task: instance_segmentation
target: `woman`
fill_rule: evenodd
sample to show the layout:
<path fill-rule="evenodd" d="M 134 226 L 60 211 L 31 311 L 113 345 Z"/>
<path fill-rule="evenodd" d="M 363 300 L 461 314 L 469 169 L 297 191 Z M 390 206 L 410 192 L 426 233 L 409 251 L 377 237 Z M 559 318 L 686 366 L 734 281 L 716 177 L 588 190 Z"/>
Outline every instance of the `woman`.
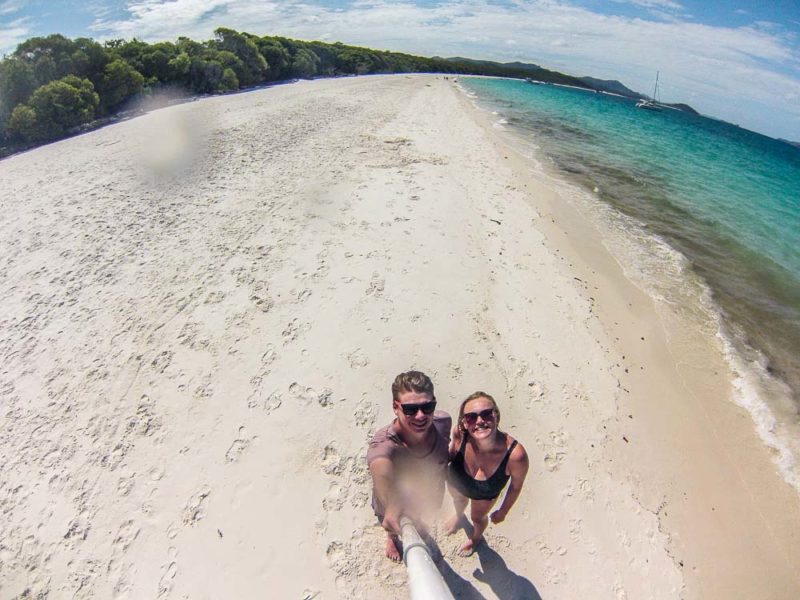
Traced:
<path fill-rule="evenodd" d="M 488 524 L 488 515 L 509 480 L 510 484 L 500 507 L 491 514 L 492 523 L 498 524 L 504 520 L 519 496 L 529 465 L 525 448 L 509 435 L 498 430 L 500 412 L 494 399 L 486 393 L 478 392 L 472 394 L 461 404 L 450 447 L 451 460 L 448 467 L 448 488 L 453 500 L 456 514 L 447 524 L 448 535 L 457 531 L 467 505 L 471 504 L 472 535 L 458 550 L 459 555 L 468 556 L 474 552 Z"/>

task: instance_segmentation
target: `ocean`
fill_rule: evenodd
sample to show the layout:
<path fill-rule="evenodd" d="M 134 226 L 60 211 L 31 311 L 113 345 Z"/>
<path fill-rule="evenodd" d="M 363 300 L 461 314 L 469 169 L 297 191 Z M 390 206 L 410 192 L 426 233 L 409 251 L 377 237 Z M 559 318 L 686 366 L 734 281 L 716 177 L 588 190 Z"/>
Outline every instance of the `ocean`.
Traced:
<path fill-rule="evenodd" d="M 521 144 L 520 149 L 547 171 L 570 183 L 566 192 L 595 212 L 616 235 L 612 250 L 628 275 L 658 299 L 695 315 L 719 339 L 735 377 L 735 401 L 749 410 L 761 438 L 775 450 L 777 462 L 785 478 L 800 491 L 800 148 L 714 119 L 669 109 L 658 112 L 636 109 L 631 99 L 559 86 L 533 84 L 519 80 L 463 77 L 459 82 L 481 107 L 497 114 L 496 121 Z"/>

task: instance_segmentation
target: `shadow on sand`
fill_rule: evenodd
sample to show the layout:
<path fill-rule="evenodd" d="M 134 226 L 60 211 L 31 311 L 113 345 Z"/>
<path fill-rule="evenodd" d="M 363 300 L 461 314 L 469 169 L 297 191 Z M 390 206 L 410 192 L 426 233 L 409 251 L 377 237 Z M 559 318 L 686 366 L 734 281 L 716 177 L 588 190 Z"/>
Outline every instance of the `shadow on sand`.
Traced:
<path fill-rule="evenodd" d="M 532 582 L 510 570 L 501 556 L 487 544 L 485 540 L 477 546 L 476 553 L 479 559 L 481 567 L 473 572 L 474 577 L 479 581 L 488 584 L 499 600 L 543 600 Z"/>
<path fill-rule="evenodd" d="M 501 556 L 489 546 L 485 539 L 478 545 L 475 553 L 480 563 L 480 568 L 474 570 L 473 575 L 475 579 L 488 585 L 499 600 L 543 600 L 532 582 L 510 570 Z M 444 558 L 438 545 L 432 538 L 426 536 L 425 540 L 432 552 L 437 557 L 435 561 L 438 569 L 455 598 L 462 600 L 487 600 L 470 581 L 466 580 L 453 570 Z M 467 522 L 463 528 L 470 533 L 471 525 Z"/>

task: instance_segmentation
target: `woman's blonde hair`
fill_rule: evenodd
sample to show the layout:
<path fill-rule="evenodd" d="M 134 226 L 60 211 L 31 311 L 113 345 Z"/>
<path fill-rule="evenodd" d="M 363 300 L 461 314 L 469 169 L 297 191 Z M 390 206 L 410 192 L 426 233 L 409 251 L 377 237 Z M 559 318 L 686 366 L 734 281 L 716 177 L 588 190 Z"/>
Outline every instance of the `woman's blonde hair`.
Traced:
<path fill-rule="evenodd" d="M 463 420 L 466 404 L 473 400 L 480 398 L 485 398 L 491 402 L 496 416 L 496 422 L 499 426 L 500 418 L 500 411 L 496 401 L 491 395 L 481 391 L 476 391 L 468 396 L 461 404 L 459 410 L 457 423 L 460 431 L 465 435 L 467 431 L 463 424 Z"/>

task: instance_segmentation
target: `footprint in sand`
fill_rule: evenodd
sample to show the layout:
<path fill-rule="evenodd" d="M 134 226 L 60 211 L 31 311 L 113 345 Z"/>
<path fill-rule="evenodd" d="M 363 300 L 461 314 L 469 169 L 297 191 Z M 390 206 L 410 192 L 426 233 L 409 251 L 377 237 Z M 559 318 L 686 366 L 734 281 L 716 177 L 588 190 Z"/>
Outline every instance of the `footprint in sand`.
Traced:
<path fill-rule="evenodd" d="M 124 497 L 129 495 L 133 488 L 136 480 L 136 475 L 134 474 L 127 477 L 122 477 L 118 480 L 117 487 L 117 491 L 119 495 Z"/>
<path fill-rule="evenodd" d="M 561 452 L 549 452 L 544 455 L 544 463 L 547 470 L 552 472 L 557 471 L 565 459 L 567 453 Z"/>
<path fill-rule="evenodd" d="M 347 490 L 337 483 L 335 482 L 330 484 L 328 491 L 322 501 L 323 508 L 326 512 L 339 511 L 343 506 L 347 498 Z"/>
<path fill-rule="evenodd" d="M 133 520 L 126 520 L 119 528 L 116 536 L 112 543 L 112 549 L 111 556 L 106 569 L 111 578 L 116 580 L 115 588 L 123 589 L 127 587 L 124 578 L 126 568 L 121 565 L 120 562 L 127 552 L 129 547 L 133 543 L 140 533 L 140 529 Z"/>
<path fill-rule="evenodd" d="M 217 304 L 223 301 L 226 296 L 225 292 L 221 291 L 213 291 L 208 293 L 204 301 L 205 304 Z"/>
<path fill-rule="evenodd" d="M 544 571 L 545 579 L 548 583 L 555 585 L 559 584 L 562 580 L 564 574 L 560 572 L 555 568 L 549 565 Z"/>
<path fill-rule="evenodd" d="M 566 447 L 568 442 L 568 435 L 561 429 L 557 431 L 553 431 L 549 432 L 549 436 L 554 445 L 561 447 Z"/>
<path fill-rule="evenodd" d="M 374 272 L 371 278 L 369 286 L 365 293 L 368 296 L 381 297 L 385 287 L 385 279 L 381 278 L 377 272 Z"/>
<path fill-rule="evenodd" d="M 289 322 L 282 332 L 282 336 L 285 344 L 289 343 L 296 340 L 300 332 L 300 325 L 298 319 L 293 319 L 290 323 Z"/>
<path fill-rule="evenodd" d="M 211 375 L 207 375 L 202 378 L 200 383 L 196 387 L 193 394 L 195 399 L 200 400 L 208 398 L 212 396 L 213 394 L 212 378 Z"/>
<path fill-rule="evenodd" d="M 277 391 L 272 393 L 268 396 L 264 402 L 263 407 L 265 412 L 269 413 L 275 410 L 281 406 L 282 400 L 281 396 Z"/>
<path fill-rule="evenodd" d="M 141 396 L 135 415 L 128 420 L 126 429 L 126 433 L 149 437 L 155 434 L 161 428 L 161 421 L 154 414 L 155 402 L 146 394 Z"/>
<path fill-rule="evenodd" d="M 354 414 L 356 425 L 368 430 L 373 427 L 376 419 L 376 410 L 374 404 L 370 402 L 364 397 L 362 397 L 357 406 Z"/>
<path fill-rule="evenodd" d="M 569 523 L 570 525 L 570 536 L 573 541 L 578 541 L 582 536 L 582 519 L 571 519 Z"/>
<path fill-rule="evenodd" d="M 592 485 L 590 481 L 583 479 L 579 479 L 578 482 L 579 489 L 582 495 L 586 500 L 593 501 L 594 499 L 594 490 Z"/>
<path fill-rule="evenodd" d="M 343 470 L 342 462 L 340 454 L 337 448 L 332 444 L 327 444 L 323 450 L 323 454 L 321 462 L 323 471 L 329 475 L 340 475 Z"/>
<path fill-rule="evenodd" d="M 160 374 L 164 372 L 170 364 L 172 360 L 174 353 L 171 351 L 164 350 L 159 354 L 151 361 L 151 365 L 156 373 Z"/>
<path fill-rule="evenodd" d="M 528 381 L 528 395 L 526 404 L 526 408 L 531 409 L 535 404 L 543 401 L 545 396 L 546 390 L 543 383 L 535 380 Z"/>
<path fill-rule="evenodd" d="M 172 562 L 162 568 L 163 575 L 159 581 L 158 588 L 158 599 L 161 600 L 168 597 L 172 589 L 175 577 L 177 573 L 177 562 Z"/>
<path fill-rule="evenodd" d="M 229 463 L 238 461 L 241 455 L 253 439 L 246 436 L 246 430 L 244 426 L 240 426 L 238 433 L 238 437 L 232 443 L 225 455 L 226 462 Z"/>
<path fill-rule="evenodd" d="M 192 349 L 199 349 L 206 348 L 210 343 L 209 339 L 200 338 L 200 323 L 190 321 L 185 323 L 178 334 L 177 338 L 180 344 L 188 347 Z"/>
<path fill-rule="evenodd" d="M 333 405 L 332 397 L 332 391 L 326 387 L 322 392 L 316 392 L 313 388 L 304 386 L 296 382 L 290 384 L 289 391 L 290 395 L 299 400 L 302 405 L 309 405 L 316 401 L 321 406 L 327 408 Z"/>
<path fill-rule="evenodd" d="M 183 524 L 192 526 L 196 524 L 206 516 L 207 504 L 207 499 L 211 492 L 211 487 L 205 486 L 190 497 L 185 506 L 183 513 Z"/>
<path fill-rule="evenodd" d="M 537 548 L 541 554 L 547 558 L 549 558 L 552 556 L 553 552 L 547 543 L 542 538 L 536 539 L 536 544 Z"/>
<path fill-rule="evenodd" d="M 322 451 L 321 463 L 323 472 L 331 477 L 329 489 L 323 501 L 323 507 L 326 512 L 339 511 L 348 500 L 353 508 L 362 508 L 369 502 L 369 496 L 367 486 L 369 475 L 363 459 L 356 456 L 342 456 L 334 444 L 328 444 Z"/>
<path fill-rule="evenodd" d="M 270 311 L 274 305 L 274 302 L 271 297 L 264 293 L 260 294 L 253 294 L 250 296 L 250 300 L 255 306 L 258 310 L 265 313 Z"/>
<path fill-rule="evenodd" d="M 364 367 L 369 364 L 369 359 L 359 348 L 348 354 L 347 357 L 351 368 L 355 369 Z"/>
<path fill-rule="evenodd" d="M 261 362 L 263 366 L 268 366 L 273 363 L 277 358 L 277 353 L 273 344 L 269 343 L 265 348 L 265 350 L 261 357 Z"/>

